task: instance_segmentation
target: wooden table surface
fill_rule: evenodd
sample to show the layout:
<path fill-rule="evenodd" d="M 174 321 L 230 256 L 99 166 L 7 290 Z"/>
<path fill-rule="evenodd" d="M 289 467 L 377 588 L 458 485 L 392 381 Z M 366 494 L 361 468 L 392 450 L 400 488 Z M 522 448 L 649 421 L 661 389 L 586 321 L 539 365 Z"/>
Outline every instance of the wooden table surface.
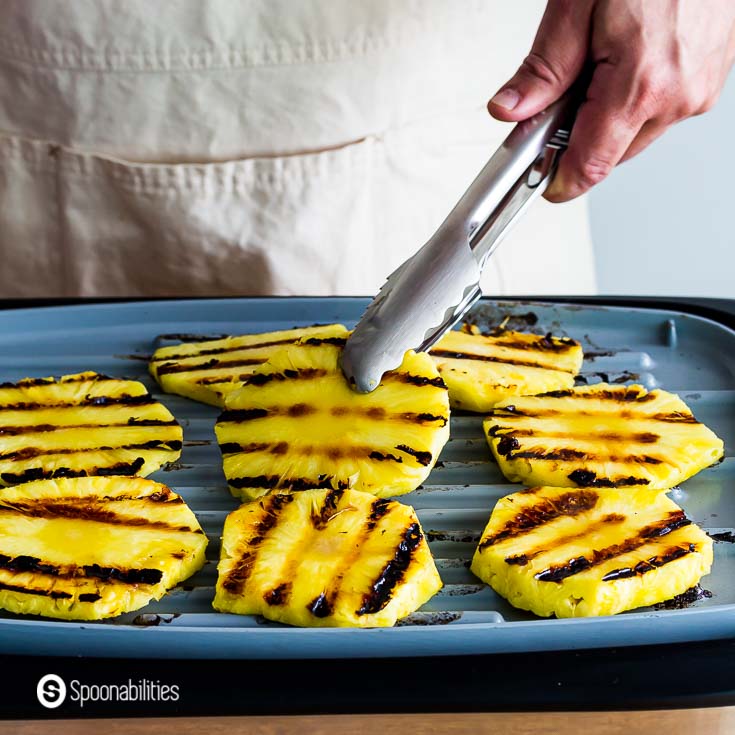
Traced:
<path fill-rule="evenodd" d="M 249 735 L 279 735 L 292 732 L 301 735 L 349 735 L 375 732 L 381 735 L 426 735 L 430 733 L 487 735 L 565 735 L 578 733 L 586 735 L 656 735 L 723 735 L 735 732 L 735 707 L 720 708 L 624 712 L 529 713 L 401 715 L 363 715 L 268 717 L 175 718 L 6 721 L 0 723 L 0 735 L 43 735 L 52 733 L 62 735 L 171 735 L 235 735 L 241 733 Z"/>

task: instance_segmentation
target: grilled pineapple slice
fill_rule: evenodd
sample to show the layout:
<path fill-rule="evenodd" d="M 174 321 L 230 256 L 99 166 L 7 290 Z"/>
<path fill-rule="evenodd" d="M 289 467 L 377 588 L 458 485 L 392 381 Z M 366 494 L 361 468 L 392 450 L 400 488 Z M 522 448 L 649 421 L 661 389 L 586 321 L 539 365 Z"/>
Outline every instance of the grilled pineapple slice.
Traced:
<path fill-rule="evenodd" d="M 348 333 L 344 326 L 337 324 L 298 328 L 268 333 L 228 337 L 221 339 L 164 347 L 155 351 L 149 363 L 150 373 L 166 392 L 176 394 L 222 408 L 227 394 L 238 388 L 241 381 L 247 377 L 273 354 L 286 346 L 306 337 L 342 337 Z"/>
<path fill-rule="evenodd" d="M 164 485 L 135 477 L 84 477 L 80 478 L 36 481 L 0 490 L 0 608 L 16 613 L 40 615 L 53 618 L 87 620 L 106 618 L 137 609 L 163 596 L 166 591 L 202 567 L 207 540 L 194 515 L 179 496 Z"/>
<path fill-rule="evenodd" d="M 213 605 L 218 611 L 242 614 L 259 614 L 271 620 L 298 626 L 350 626 L 361 627 L 390 626 L 428 601 L 441 588 L 442 583 L 415 513 L 411 507 L 354 490 L 318 489 L 298 493 L 274 494 L 244 505 L 229 515 L 225 522 L 219 573 Z"/>
<path fill-rule="evenodd" d="M 367 396 L 352 391 L 338 366 L 344 338 L 311 338 L 278 353 L 243 382 L 243 388 L 228 396 L 225 410 L 214 427 L 224 459 L 224 472 L 234 496 L 252 499 L 273 490 L 302 490 L 326 487 L 352 487 L 384 497 L 411 492 L 427 477 L 449 435 L 449 411 L 447 390 L 429 356 L 408 352 L 400 368 L 386 374 L 380 386 Z"/>
<path fill-rule="evenodd" d="M 571 617 L 610 615 L 667 600 L 695 586 L 710 570 L 713 557 L 713 542 L 703 531 L 689 521 L 682 510 L 664 494 L 652 495 L 643 488 L 597 490 L 540 487 L 506 496 L 497 503 L 472 561 L 471 571 L 516 607 L 544 616 Z"/>
<path fill-rule="evenodd" d="M 11 485 L 38 479 L 92 475 L 147 475 L 181 456 L 182 430 L 168 409 L 152 398 L 143 384 L 136 381 L 110 378 L 91 371 L 58 378 L 25 379 L 13 384 L 0 384 L 0 485 Z"/>
<path fill-rule="evenodd" d="M 640 486 L 652 490 L 666 490 L 694 475 L 700 470 L 718 461 L 723 455 L 723 442 L 708 428 L 696 420 L 687 406 L 678 396 L 658 389 L 648 392 L 640 385 L 628 386 L 597 384 L 530 397 L 521 397 L 500 402 L 484 422 L 484 428 L 491 448 L 503 473 L 509 480 L 530 485 L 549 485 L 559 487 L 611 487 Z"/>
<path fill-rule="evenodd" d="M 451 407 L 478 412 L 488 412 L 499 400 L 518 395 L 531 395 L 574 386 L 574 378 L 582 366 L 583 354 L 580 344 L 570 339 L 508 331 L 494 337 L 461 331 L 453 331 L 446 334 L 430 352 L 449 390 Z"/>

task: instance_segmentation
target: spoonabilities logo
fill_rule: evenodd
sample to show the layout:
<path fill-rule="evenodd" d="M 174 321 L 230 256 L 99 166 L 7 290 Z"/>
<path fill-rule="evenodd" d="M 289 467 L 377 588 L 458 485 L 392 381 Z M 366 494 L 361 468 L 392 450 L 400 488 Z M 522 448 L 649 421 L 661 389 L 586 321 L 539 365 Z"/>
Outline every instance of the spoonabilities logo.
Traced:
<path fill-rule="evenodd" d="M 63 703 L 66 697 L 67 689 L 64 680 L 56 674 L 47 674 L 40 679 L 37 685 L 37 697 L 40 704 L 49 709 L 58 707 Z"/>

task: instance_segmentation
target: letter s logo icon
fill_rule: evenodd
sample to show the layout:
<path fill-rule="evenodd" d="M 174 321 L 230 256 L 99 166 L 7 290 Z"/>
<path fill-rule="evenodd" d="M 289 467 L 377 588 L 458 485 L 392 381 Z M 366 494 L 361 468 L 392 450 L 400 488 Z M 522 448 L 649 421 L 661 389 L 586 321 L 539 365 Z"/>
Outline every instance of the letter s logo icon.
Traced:
<path fill-rule="evenodd" d="M 61 705 L 65 700 L 67 691 L 65 683 L 58 675 L 52 674 L 47 674 L 40 679 L 37 685 L 37 697 L 40 704 L 47 708 L 55 708 Z"/>

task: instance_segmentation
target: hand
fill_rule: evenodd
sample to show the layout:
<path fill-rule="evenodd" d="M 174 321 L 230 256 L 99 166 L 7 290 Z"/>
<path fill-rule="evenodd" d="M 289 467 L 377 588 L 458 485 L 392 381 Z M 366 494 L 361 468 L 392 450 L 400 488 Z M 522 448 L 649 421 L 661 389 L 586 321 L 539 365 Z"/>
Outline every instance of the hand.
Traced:
<path fill-rule="evenodd" d="M 604 179 L 617 164 L 634 156 L 676 122 L 709 110 L 716 101 L 735 58 L 735 0 L 549 0 L 531 51 L 512 79 L 504 85 L 487 106 L 492 116 L 504 121 L 521 121 L 537 113 L 559 97 L 576 79 L 586 61 L 591 63 L 593 72 L 584 103 L 579 110 L 567 152 L 562 156 L 557 175 L 544 196 L 554 203 L 573 199 Z"/>

